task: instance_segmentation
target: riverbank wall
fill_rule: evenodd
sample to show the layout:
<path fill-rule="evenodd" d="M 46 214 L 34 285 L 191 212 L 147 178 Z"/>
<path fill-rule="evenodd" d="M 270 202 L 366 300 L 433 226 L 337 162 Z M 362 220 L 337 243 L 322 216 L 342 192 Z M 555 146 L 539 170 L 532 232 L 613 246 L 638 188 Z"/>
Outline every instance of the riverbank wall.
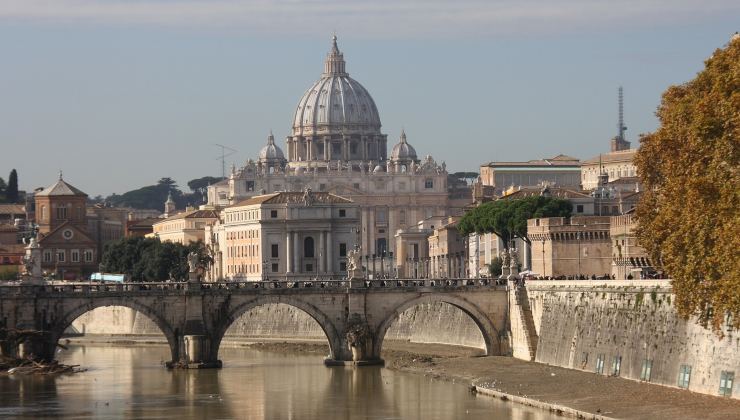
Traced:
<path fill-rule="evenodd" d="M 683 320 L 675 311 L 675 297 L 668 281 L 654 280 L 612 281 L 529 281 L 526 286 L 526 308 L 513 304 L 511 314 L 514 357 L 529 359 L 532 341 L 536 342 L 535 361 L 546 364 L 686 389 L 704 394 L 719 395 L 721 388 L 733 398 L 740 398 L 740 387 L 735 380 L 728 379 L 740 373 L 740 336 L 725 325 L 722 337 L 698 325 L 695 319 Z M 533 333 L 526 335 L 528 329 L 521 315 L 523 310 L 528 310 Z"/>

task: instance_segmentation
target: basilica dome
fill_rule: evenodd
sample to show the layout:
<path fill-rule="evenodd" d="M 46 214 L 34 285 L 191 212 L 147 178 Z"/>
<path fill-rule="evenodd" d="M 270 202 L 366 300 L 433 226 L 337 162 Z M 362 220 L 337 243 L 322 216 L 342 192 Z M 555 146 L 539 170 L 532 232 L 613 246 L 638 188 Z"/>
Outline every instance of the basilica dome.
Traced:
<path fill-rule="evenodd" d="M 391 161 L 418 161 L 417 155 L 415 150 L 407 141 L 405 131 L 402 130 L 399 143 L 395 144 L 393 148 L 390 157 Z"/>
<path fill-rule="evenodd" d="M 293 122 L 293 135 L 300 136 L 340 134 L 380 134 L 381 123 L 377 108 L 369 92 L 358 82 L 350 77 L 345 70 L 345 62 L 342 55 L 337 46 L 336 35 L 332 39 L 332 47 L 326 58 L 324 69 L 321 78 L 308 89 L 298 103 Z"/>
<path fill-rule="evenodd" d="M 267 145 L 262 148 L 259 153 L 259 161 L 263 162 L 286 161 L 282 150 L 276 145 L 274 141 L 274 137 L 272 133 L 269 134 Z"/>

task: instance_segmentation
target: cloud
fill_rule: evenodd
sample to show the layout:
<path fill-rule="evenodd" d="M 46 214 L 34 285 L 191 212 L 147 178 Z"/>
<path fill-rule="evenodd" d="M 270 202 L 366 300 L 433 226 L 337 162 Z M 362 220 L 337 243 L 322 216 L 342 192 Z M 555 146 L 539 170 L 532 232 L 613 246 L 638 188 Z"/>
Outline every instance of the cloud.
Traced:
<path fill-rule="evenodd" d="M 610 30 L 616 27 L 644 27 L 658 24 L 692 22 L 737 14 L 740 10 L 740 3 L 735 0 L 580 0 L 377 0 L 278 0 L 271 1 L 219 0 L 0 0 L 0 21 L 75 22 L 151 25 L 216 29 L 235 29 L 258 34 L 300 34 L 332 31 L 351 32 L 355 37 L 390 38 L 397 36 L 446 36 L 480 34 L 514 34 L 570 31 L 574 29 Z"/>

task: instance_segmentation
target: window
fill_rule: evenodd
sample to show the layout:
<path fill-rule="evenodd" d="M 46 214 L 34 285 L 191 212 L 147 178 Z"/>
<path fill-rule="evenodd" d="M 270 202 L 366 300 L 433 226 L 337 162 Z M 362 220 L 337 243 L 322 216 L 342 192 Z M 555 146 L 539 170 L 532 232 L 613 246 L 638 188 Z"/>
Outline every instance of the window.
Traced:
<path fill-rule="evenodd" d="M 651 374 L 653 361 L 650 359 L 644 359 L 643 362 L 640 376 L 640 380 L 647 381 L 649 382 L 651 379 Z"/>
<path fill-rule="evenodd" d="M 314 258 L 314 241 L 312 237 L 306 237 L 304 240 L 304 257 L 307 258 Z M 307 269 L 308 271 L 312 271 L 313 270 Z"/>
<path fill-rule="evenodd" d="M 678 378 L 678 386 L 681 388 L 688 388 L 689 386 L 692 367 L 689 365 L 681 365 Z"/>
<path fill-rule="evenodd" d="M 346 257 L 347 253 L 347 248 L 346 243 L 340 243 L 339 246 L 339 256 L 342 257 Z"/>
<path fill-rule="evenodd" d="M 254 181 L 246 181 L 246 191 L 250 192 L 254 191 L 255 187 L 255 185 Z"/>
<path fill-rule="evenodd" d="M 583 213 L 584 209 L 583 205 L 577 205 L 576 208 L 576 212 L 579 213 Z"/>
<path fill-rule="evenodd" d="M 621 363 L 622 357 L 620 356 L 614 356 L 612 366 L 612 376 L 618 376 L 620 375 L 621 367 Z"/>
<path fill-rule="evenodd" d="M 277 218 L 278 216 L 278 211 L 276 210 L 271 210 L 270 213 L 270 217 L 273 218 Z"/>
<path fill-rule="evenodd" d="M 279 270 L 279 264 L 277 263 L 273 263 L 271 268 L 272 272 L 278 272 Z"/>
<path fill-rule="evenodd" d="M 406 211 L 404 210 L 400 210 L 399 213 L 399 224 L 401 225 L 405 225 L 406 223 Z"/>
<path fill-rule="evenodd" d="M 355 190 L 359 190 L 360 189 L 360 185 L 359 183 L 355 183 L 354 182 L 353 187 Z"/>
<path fill-rule="evenodd" d="M 319 191 L 326 191 L 326 184 L 322 183 L 320 183 L 319 186 Z"/>
<path fill-rule="evenodd" d="M 377 210 L 376 214 L 376 218 L 377 222 L 385 222 L 386 220 L 386 211 L 384 210 Z"/>
<path fill-rule="evenodd" d="M 356 142 L 352 142 L 350 145 L 350 151 L 352 154 L 356 154 L 358 149 L 357 143 Z"/>
<path fill-rule="evenodd" d="M 43 254 L 43 261 L 48 263 L 52 261 L 52 252 L 49 250 L 45 250 Z"/>
<path fill-rule="evenodd" d="M 603 374 L 604 363 L 605 355 L 603 354 L 599 354 L 598 353 L 596 362 L 595 371 L 598 374 Z"/>
<path fill-rule="evenodd" d="M 433 180 L 431 179 L 426 179 L 425 182 L 425 188 L 428 189 L 432 189 L 433 187 Z"/>
<path fill-rule="evenodd" d="M 610 214 L 617 215 L 619 213 L 618 208 L 618 206 L 612 206 L 612 211 L 611 209 L 612 213 Z"/>
<path fill-rule="evenodd" d="M 378 256 L 383 255 L 384 255 L 387 249 L 387 243 L 385 238 L 378 238 L 376 241 L 376 252 Z"/>
<path fill-rule="evenodd" d="M 732 395 L 732 393 L 734 382 L 734 372 L 730 371 L 722 371 L 721 373 L 720 382 L 719 395 L 728 397 Z"/>
<path fill-rule="evenodd" d="M 75 262 L 80 262 L 80 257 L 79 250 L 74 249 L 76 250 L 71 250 L 71 261 L 77 263 Z"/>
<path fill-rule="evenodd" d="M 344 209 L 340 209 L 339 212 L 339 217 L 346 217 L 346 210 Z"/>
<path fill-rule="evenodd" d="M 271 244 L 271 258 L 279 258 L 279 244 Z"/>
<path fill-rule="evenodd" d="M 307 263 L 309 264 L 306 264 L 306 272 L 312 272 L 313 270 L 313 265 L 311 263 Z"/>
<path fill-rule="evenodd" d="M 65 262 L 66 258 L 65 252 L 63 250 L 59 250 L 57 254 L 57 261 L 60 262 Z"/>
<path fill-rule="evenodd" d="M 93 260 L 93 251 L 90 249 L 88 249 L 84 251 L 84 258 L 85 262 L 92 262 Z"/>
<path fill-rule="evenodd" d="M 57 219 L 60 220 L 66 220 L 67 218 L 67 208 L 62 206 L 58 207 L 57 207 L 56 211 Z"/>
<path fill-rule="evenodd" d="M 340 263 L 340 271 L 346 271 L 347 269 L 347 263 L 343 261 L 341 262 Z"/>

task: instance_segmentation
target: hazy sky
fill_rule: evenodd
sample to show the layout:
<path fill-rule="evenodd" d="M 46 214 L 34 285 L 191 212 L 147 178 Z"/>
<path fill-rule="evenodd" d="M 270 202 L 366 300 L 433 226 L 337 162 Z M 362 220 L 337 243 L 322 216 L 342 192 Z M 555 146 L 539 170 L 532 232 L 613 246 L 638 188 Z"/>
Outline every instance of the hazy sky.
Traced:
<path fill-rule="evenodd" d="M 321 1 L 151 0 L 0 0 L 0 178 L 17 167 L 22 190 L 52 184 L 61 168 L 69 182 L 91 195 L 124 192 L 170 176 L 184 186 L 189 179 L 221 173 L 217 143 L 239 150 L 226 160 L 239 164 L 257 155 L 271 128 L 283 149 L 298 99 L 320 75 L 332 32 L 336 30 L 350 75 L 364 85 L 375 98 L 390 145 L 396 142 L 402 126 L 419 154 L 447 161 L 449 171 L 476 171 L 481 163 L 493 160 L 528 160 L 563 153 L 586 159 L 608 149 L 608 140 L 616 134 L 618 85 L 624 85 L 627 138 L 635 143 L 639 134 L 656 129 L 655 111 L 665 87 L 692 79 L 715 48 L 722 47 L 740 27 L 740 2 L 717 0 L 561 1 L 427 0 Z"/>

